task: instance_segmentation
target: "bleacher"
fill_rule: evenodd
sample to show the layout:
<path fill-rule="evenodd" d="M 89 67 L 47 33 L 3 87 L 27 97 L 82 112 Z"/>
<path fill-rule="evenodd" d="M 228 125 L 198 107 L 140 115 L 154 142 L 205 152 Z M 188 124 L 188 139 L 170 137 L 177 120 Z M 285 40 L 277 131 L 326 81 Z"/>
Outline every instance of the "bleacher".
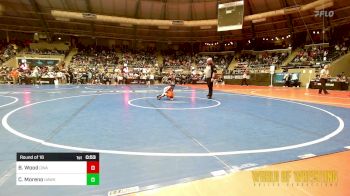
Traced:
<path fill-rule="evenodd" d="M 328 43 L 323 43 L 325 44 L 318 44 L 306 45 L 296 56 L 286 67 L 287 69 L 296 68 L 319 68 L 326 64 L 330 63 L 336 59 L 341 56 L 341 53 L 337 53 L 334 47 L 329 45 Z"/>
<path fill-rule="evenodd" d="M 275 50 L 255 51 L 242 51 L 240 55 L 237 59 L 238 63 L 236 67 L 229 73 L 236 75 L 242 75 L 244 71 L 244 70 L 249 69 L 249 73 L 257 74 L 258 73 L 269 73 L 270 69 L 270 66 L 273 65 L 277 67 L 280 67 L 285 59 L 287 59 L 288 55 L 289 55 L 290 51 L 289 49 L 279 49 Z"/>
<path fill-rule="evenodd" d="M 0 65 L 1 65 L 16 55 L 18 51 L 18 46 L 15 44 L 0 44 Z"/>
<path fill-rule="evenodd" d="M 195 63 L 197 67 L 198 70 L 204 70 L 206 66 L 206 59 L 210 57 L 212 58 L 218 70 L 227 70 L 228 67 L 233 59 L 233 56 L 234 52 L 230 51 L 226 52 L 202 52 L 195 55 Z"/>
<path fill-rule="evenodd" d="M 234 57 L 234 51 L 216 52 L 201 52 L 197 53 L 183 52 L 180 50 L 173 50 L 155 51 L 155 49 L 149 50 L 142 50 L 112 49 L 100 46 L 96 47 L 81 47 L 75 55 L 72 54 L 72 60 L 66 65 L 64 65 L 65 54 L 69 53 L 69 50 L 46 49 L 36 48 L 31 49 L 27 48 L 18 54 L 13 45 L 2 45 L 1 49 L 2 61 L 10 58 L 17 54 L 20 73 L 20 77 L 31 78 L 34 67 L 39 66 L 40 77 L 45 78 L 59 78 L 67 82 L 84 83 L 101 83 L 101 81 L 113 81 L 124 77 L 132 79 L 139 79 L 146 80 L 151 74 L 160 77 L 164 74 L 174 70 L 179 78 L 188 78 L 188 75 L 195 77 L 200 78 L 206 65 L 206 59 L 212 57 L 220 73 L 227 75 L 234 75 L 241 76 L 248 67 L 249 74 L 269 74 L 271 65 L 285 69 L 298 68 L 318 68 L 323 64 L 328 63 L 346 53 L 348 49 L 345 45 L 332 46 L 326 45 L 307 45 L 300 51 L 288 66 L 281 67 L 283 62 L 291 52 L 290 49 L 283 49 L 259 51 L 251 51 L 243 50 L 235 59 L 236 65 L 233 70 L 227 70 Z M 0 80 L 5 81 L 11 80 L 10 73 L 13 69 L 6 67 L 0 67 Z M 159 55 L 163 60 L 163 64 L 158 65 Z M 126 65 L 127 73 L 122 72 Z M 163 67 L 163 73 L 160 73 L 160 67 Z M 48 71 L 48 67 L 53 67 L 53 70 Z M 85 78 L 83 81 L 79 78 Z"/>

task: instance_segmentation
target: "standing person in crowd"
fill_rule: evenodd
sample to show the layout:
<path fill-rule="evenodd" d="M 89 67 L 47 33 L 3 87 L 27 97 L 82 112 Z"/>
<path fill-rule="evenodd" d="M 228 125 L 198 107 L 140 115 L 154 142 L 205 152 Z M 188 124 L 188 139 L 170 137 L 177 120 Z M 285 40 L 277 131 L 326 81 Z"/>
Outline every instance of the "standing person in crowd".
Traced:
<path fill-rule="evenodd" d="M 127 83 L 128 75 L 129 72 L 127 64 L 124 64 L 124 65 L 121 71 L 123 78 L 123 82 L 121 83 L 126 84 Z"/>
<path fill-rule="evenodd" d="M 73 84 L 74 75 L 72 69 L 69 68 L 68 71 L 69 78 L 68 76 L 69 80 L 69 83 L 72 84 Z"/>
<path fill-rule="evenodd" d="M 13 84 L 17 84 L 18 82 L 19 75 L 19 71 L 15 68 L 14 67 L 10 73 L 11 79 L 12 77 Z"/>
<path fill-rule="evenodd" d="M 37 85 L 37 80 L 38 80 L 40 76 L 39 68 L 37 65 L 33 70 L 31 74 L 33 85 Z"/>
<path fill-rule="evenodd" d="M 150 73 L 149 77 L 150 83 L 151 84 L 153 85 L 155 83 L 154 80 L 155 78 L 153 73 Z"/>
<path fill-rule="evenodd" d="M 329 77 L 330 77 L 328 67 L 329 69 L 329 65 L 328 64 L 324 66 L 320 73 L 320 78 L 321 86 L 319 90 L 319 94 L 322 94 L 322 90 L 323 90 L 324 94 L 329 94 L 326 89 L 326 84 Z"/>
<path fill-rule="evenodd" d="M 289 87 L 290 85 L 290 80 L 291 76 L 290 75 L 287 71 L 288 70 L 284 70 L 284 77 L 283 75 L 284 86 L 282 87 Z"/>
<path fill-rule="evenodd" d="M 168 80 L 170 80 L 168 82 L 173 85 L 177 84 L 176 83 L 176 75 L 174 70 L 171 72 L 170 72 Z"/>
<path fill-rule="evenodd" d="M 247 81 L 249 76 L 249 72 L 248 68 L 245 68 L 243 72 L 242 81 L 241 82 L 241 86 L 245 85 L 248 86 L 248 82 Z"/>
<path fill-rule="evenodd" d="M 206 62 L 207 62 L 207 65 L 205 69 L 205 75 L 208 88 L 208 93 L 207 97 L 208 99 L 212 99 L 213 89 L 213 84 L 216 74 L 216 68 L 213 62 L 212 58 L 208 58 Z"/>

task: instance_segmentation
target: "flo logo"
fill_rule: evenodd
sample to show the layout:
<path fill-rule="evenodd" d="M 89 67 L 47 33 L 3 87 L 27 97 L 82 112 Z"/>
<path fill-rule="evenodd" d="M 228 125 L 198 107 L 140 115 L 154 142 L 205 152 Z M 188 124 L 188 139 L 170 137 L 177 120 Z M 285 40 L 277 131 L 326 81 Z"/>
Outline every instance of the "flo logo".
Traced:
<path fill-rule="evenodd" d="M 315 13 L 315 17 L 333 17 L 334 15 L 334 11 L 317 10 L 315 10 L 314 13 Z"/>

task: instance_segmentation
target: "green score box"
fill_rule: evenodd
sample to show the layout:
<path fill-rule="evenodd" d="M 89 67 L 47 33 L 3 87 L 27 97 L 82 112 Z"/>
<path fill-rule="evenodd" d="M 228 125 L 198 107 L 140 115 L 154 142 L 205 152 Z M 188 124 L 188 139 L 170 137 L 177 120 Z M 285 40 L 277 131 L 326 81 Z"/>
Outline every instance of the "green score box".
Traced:
<path fill-rule="evenodd" d="M 99 174 L 87 174 L 87 184 L 88 186 L 93 185 L 99 185 Z"/>

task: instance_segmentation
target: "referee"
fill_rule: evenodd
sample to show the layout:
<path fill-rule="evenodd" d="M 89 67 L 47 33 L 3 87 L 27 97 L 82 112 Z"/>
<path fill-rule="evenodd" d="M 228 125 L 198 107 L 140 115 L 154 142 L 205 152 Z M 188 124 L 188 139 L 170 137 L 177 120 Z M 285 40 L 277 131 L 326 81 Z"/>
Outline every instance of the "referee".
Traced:
<path fill-rule="evenodd" d="M 216 68 L 213 62 L 212 58 L 208 58 L 206 62 L 207 62 L 207 66 L 205 70 L 206 81 L 208 86 L 208 92 L 209 90 L 207 97 L 208 99 L 212 99 L 213 89 L 213 83 L 215 78 L 216 72 Z"/>
<path fill-rule="evenodd" d="M 322 91 L 324 91 L 324 94 L 329 94 L 326 89 L 326 84 L 329 77 L 329 69 L 328 71 L 329 66 L 327 65 L 325 65 L 323 69 L 320 72 L 320 80 L 321 86 L 319 90 L 319 94 L 322 94 Z"/>

